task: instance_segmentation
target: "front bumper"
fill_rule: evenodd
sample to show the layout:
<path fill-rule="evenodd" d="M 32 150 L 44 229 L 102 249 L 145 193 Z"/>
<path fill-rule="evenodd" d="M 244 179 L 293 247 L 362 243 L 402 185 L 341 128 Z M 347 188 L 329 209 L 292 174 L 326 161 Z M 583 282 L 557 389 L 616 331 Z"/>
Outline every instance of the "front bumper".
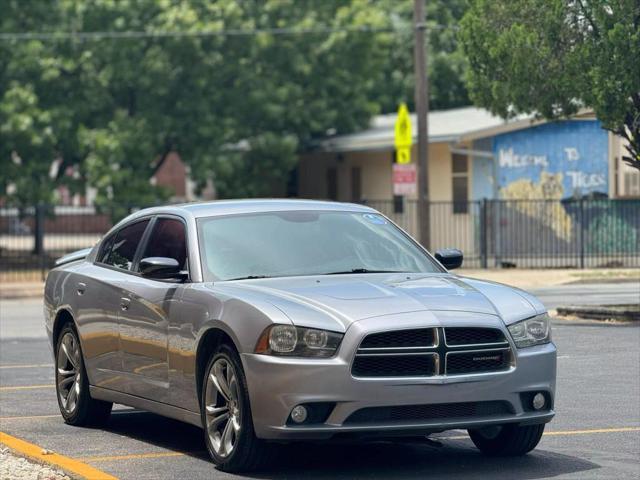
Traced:
<path fill-rule="evenodd" d="M 255 432 L 258 438 L 280 440 L 311 439 L 327 439 L 337 434 L 362 435 L 397 435 L 427 433 L 452 429 L 466 429 L 506 423 L 531 424 L 549 422 L 554 416 L 553 406 L 556 372 L 556 349 L 553 343 L 518 350 L 512 345 L 515 356 L 515 367 L 508 371 L 484 374 L 406 378 L 354 378 L 351 374 L 351 364 L 355 350 L 364 336 L 370 332 L 390 329 L 388 320 L 379 318 L 355 323 L 347 331 L 337 356 L 328 360 L 287 358 L 256 354 L 243 354 L 242 359 L 248 386 Z M 509 403 L 509 413 L 459 418 L 440 418 L 432 420 L 386 421 L 361 424 L 344 423 L 351 414 L 363 408 L 378 407 L 445 404 L 500 401 Z M 288 421 L 291 411 L 297 404 L 329 402 L 333 404 L 328 417 L 320 423 L 293 425 Z M 536 412 L 528 410 L 523 403 L 521 393 L 545 391 L 550 399 L 549 408 Z M 412 318 L 394 319 L 394 328 L 405 328 L 419 326 Z M 504 325 L 497 317 L 486 318 L 482 326 L 502 328 L 506 333 Z"/>

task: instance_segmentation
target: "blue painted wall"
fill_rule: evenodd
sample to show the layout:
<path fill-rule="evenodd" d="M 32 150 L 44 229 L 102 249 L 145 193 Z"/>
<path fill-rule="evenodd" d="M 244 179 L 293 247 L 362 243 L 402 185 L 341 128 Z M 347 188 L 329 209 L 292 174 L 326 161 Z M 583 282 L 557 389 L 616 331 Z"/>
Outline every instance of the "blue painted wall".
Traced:
<path fill-rule="evenodd" d="M 499 195 L 504 197 L 507 192 L 512 199 L 521 191 L 525 197 L 527 192 L 542 192 L 544 198 L 564 198 L 596 192 L 608 193 L 608 136 L 598 120 L 570 120 L 550 123 L 495 136 L 493 140 L 493 152 L 495 156 Z M 482 178 L 478 178 L 478 186 L 474 178 L 473 194 L 477 198 L 476 192 L 484 194 L 488 191 L 488 185 L 482 185 Z M 478 165 L 479 175 L 486 169 L 485 161 Z M 474 177 L 476 169 L 474 161 Z"/>

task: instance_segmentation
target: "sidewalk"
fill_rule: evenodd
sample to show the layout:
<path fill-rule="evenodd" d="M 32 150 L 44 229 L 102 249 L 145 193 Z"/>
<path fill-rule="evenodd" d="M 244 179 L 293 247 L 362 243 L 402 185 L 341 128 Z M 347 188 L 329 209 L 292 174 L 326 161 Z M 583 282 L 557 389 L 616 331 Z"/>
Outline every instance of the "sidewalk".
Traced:
<path fill-rule="evenodd" d="M 590 283 L 636 281 L 640 281 L 640 269 L 587 269 L 583 270 L 571 269 L 542 269 L 538 270 L 518 269 L 460 269 L 452 272 L 461 276 L 493 281 L 525 289 L 568 284 L 573 283 Z M 12 299 L 41 297 L 43 294 L 44 282 L 5 282 L 0 285 L 0 299 Z"/>
<path fill-rule="evenodd" d="M 468 277 L 498 282 L 524 289 L 561 285 L 575 283 L 595 283 L 633 281 L 640 281 L 640 269 L 512 269 L 462 269 L 452 272 L 458 275 Z"/>
<path fill-rule="evenodd" d="M 9 282 L 7 283 L 3 282 L 0 286 L 0 300 L 6 299 L 34 298 L 43 296 L 44 288 L 44 282 Z"/>

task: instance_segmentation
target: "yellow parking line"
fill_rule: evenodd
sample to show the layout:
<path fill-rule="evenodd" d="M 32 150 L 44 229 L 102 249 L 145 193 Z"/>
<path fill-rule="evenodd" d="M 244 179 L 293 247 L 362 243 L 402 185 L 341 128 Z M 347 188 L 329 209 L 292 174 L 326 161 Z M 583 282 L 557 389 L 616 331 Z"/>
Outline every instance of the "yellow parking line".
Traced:
<path fill-rule="evenodd" d="M 582 435 L 592 434 L 609 433 L 614 433 L 633 432 L 640 431 L 640 427 L 621 427 L 617 428 L 590 429 L 582 430 L 553 431 L 545 431 L 543 436 L 559 436 Z M 452 436 L 434 437 L 434 439 L 459 440 L 468 439 L 469 435 L 460 435 L 458 436 Z"/>
<path fill-rule="evenodd" d="M 0 417 L 0 421 L 31 420 L 36 420 L 54 418 L 58 418 L 62 419 L 61 414 L 43 414 L 45 415 L 21 416 L 8 416 Z M 147 413 L 146 411 L 133 409 L 118 409 L 112 411 L 112 416 L 125 415 L 137 414 L 142 413 Z"/>
<path fill-rule="evenodd" d="M 36 389 L 49 388 L 53 388 L 56 386 L 53 384 L 47 384 L 45 385 L 38 385 L 16 386 L 12 386 L 0 387 L 0 391 L 12 391 L 25 390 Z"/>
<path fill-rule="evenodd" d="M 206 453 L 203 451 L 195 451 L 191 452 L 163 452 L 140 454 L 119 455 L 86 457 L 82 458 L 83 461 L 90 462 L 103 462 L 124 460 L 143 459 L 171 457 L 175 457 L 184 456 L 190 454 L 201 454 Z M 554 436 L 569 435 L 582 435 L 591 434 L 610 433 L 631 432 L 640 431 L 640 427 L 621 427 L 619 428 L 595 429 L 581 430 L 555 431 L 545 432 L 545 436 L 550 435 Z M 455 436 L 434 437 L 435 440 L 458 440 L 469 439 L 468 435 Z"/>
<path fill-rule="evenodd" d="M 53 367 L 53 364 L 28 364 L 24 365 L 19 364 L 15 365 L 0 365 L 0 369 L 6 369 L 25 368 L 36 368 Z"/>
<path fill-rule="evenodd" d="M 155 453 L 135 454 L 122 455 L 106 456 L 83 457 L 82 460 L 86 462 L 97 462 L 110 461 L 121 460 L 144 459 L 172 457 L 184 456 L 191 453 L 202 453 L 200 452 L 159 452 Z"/>
<path fill-rule="evenodd" d="M 53 465 L 64 470 L 75 474 L 83 479 L 98 480 L 118 480 L 117 478 L 93 467 L 77 460 L 44 450 L 39 446 L 25 441 L 9 435 L 0 431 L 0 442 L 11 449 L 37 461 Z"/>
<path fill-rule="evenodd" d="M 50 418 L 62 418 L 60 414 L 53 414 L 51 415 L 46 415 L 24 416 L 10 416 L 0 417 L 0 421 L 23 420 L 41 419 Z"/>
<path fill-rule="evenodd" d="M 594 429 L 582 430 L 560 431 L 549 431 L 544 433 L 545 436 L 578 435 L 586 434 L 605 433 L 610 433 L 631 432 L 640 431 L 640 427 L 621 427 L 619 428 L 614 428 Z"/>

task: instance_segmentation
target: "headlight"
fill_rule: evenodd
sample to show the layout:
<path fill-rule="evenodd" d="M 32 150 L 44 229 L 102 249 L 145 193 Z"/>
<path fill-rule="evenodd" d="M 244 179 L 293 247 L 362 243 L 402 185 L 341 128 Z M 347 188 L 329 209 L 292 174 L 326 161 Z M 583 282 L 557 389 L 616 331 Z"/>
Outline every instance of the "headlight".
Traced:
<path fill-rule="evenodd" d="M 343 334 L 331 331 L 307 328 L 279 324 L 268 327 L 261 336 L 256 346 L 255 353 L 267 354 L 281 356 L 310 357 L 328 358 L 334 355 L 342 339 Z"/>
<path fill-rule="evenodd" d="M 551 334 L 550 319 L 547 313 L 545 313 L 535 317 L 510 325 L 508 329 L 517 347 L 522 348 L 547 343 L 551 341 Z"/>

